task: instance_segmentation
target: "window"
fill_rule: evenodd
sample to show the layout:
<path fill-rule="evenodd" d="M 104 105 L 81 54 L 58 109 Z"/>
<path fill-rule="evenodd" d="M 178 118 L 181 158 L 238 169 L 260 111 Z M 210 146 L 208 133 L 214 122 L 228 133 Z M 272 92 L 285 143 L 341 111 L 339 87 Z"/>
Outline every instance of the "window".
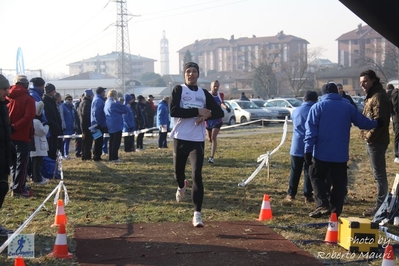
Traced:
<path fill-rule="evenodd" d="M 358 55 L 359 54 L 359 50 L 354 50 L 354 54 Z"/>
<path fill-rule="evenodd" d="M 354 40 L 353 43 L 354 45 L 358 45 L 358 40 Z"/>
<path fill-rule="evenodd" d="M 345 85 L 349 85 L 348 79 L 343 79 L 343 80 L 342 84 Z"/>
<path fill-rule="evenodd" d="M 371 43 L 370 39 L 366 39 L 366 44 L 370 44 Z"/>

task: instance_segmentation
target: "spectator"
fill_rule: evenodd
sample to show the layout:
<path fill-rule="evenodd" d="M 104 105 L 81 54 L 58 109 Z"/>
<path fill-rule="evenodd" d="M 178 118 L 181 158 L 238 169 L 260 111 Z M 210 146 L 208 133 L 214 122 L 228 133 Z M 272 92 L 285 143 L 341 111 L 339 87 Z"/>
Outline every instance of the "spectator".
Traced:
<path fill-rule="evenodd" d="M 140 95 L 136 98 L 138 99 L 137 110 L 137 119 L 138 129 L 140 130 L 144 129 L 148 127 L 147 121 L 146 108 L 146 103 L 145 98 L 141 95 Z M 139 133 L 137 137 L 137 143 L 136 145 L 137 151 L 140 151 L 144 149 L 143 144 L 144 132 L 140 133 Z"/>
<path fill-rule="evenodd" d="M 44 103 L 41 101 L 36 102 L 36 116 L 33 121 L 34 129 L 34 148 L 36 149 L 30 151 L 30 156 L 32 160 L 32 179 L 36 184 L 45 185 L 48 183 L 48 180 L 42 176 L 43 157 L 48 156 L 48 145 L 46 136 L 49 130 L 49 126 L 43 124 L 42 119 L 42 114 L 44 107 Z"/>
<path fill-rule="evenodd" d="M 131 105 L 131 109 L 132 109 L 135 121 L 136 127 L 136 131 L 138 128 L 138 105 L 137 107 L 138 103 L 137 104 L 135 94 L 130 95 L 132 98 Z M 135 151 L 135 139 L 134 141 L 135 135 L 132 135 L 132 151 Z"/>
<path fill-rule="evenodd" d="M 35 77 L 30 80 L 33 86 L 33 88 L 30 88 L 29 91 L 30 95 L 34 98 L 36 102 L 38 102 L 42 100 L 44 92 L 45 81 L 40 77 Z"/>
<path fill-rule="evenodd" d="M 184 65 L 183 69 L 185 84 L 175 86 L 172 92 L 170 112 L 172 117 L 174 117 L 174 126 L 171 132 L 171 136 L 173 139 L 173 155 L 174 173 L 178 186 L 176 193 L 176 199 L 178 203 L 182 201 L 186 190 L 185 169 L 187 160 L 189 157 L 192 169 L 192 198 L 194 206 L 194 213 L 192 222 L 194 227 L 203 227 L 204 225 L 202 220 L 201 213 L 204 191 L 202 176 L 202 169 L 204 158 L 205 126 L 204 121 L 209 118 L 212 119 L 222 118 L 224 114 L 221 108 L 215 101 L 208 91 L 197 86 L 197 81 L 199 77 L 199 66 L 193 62 L 189 62 Z"/>
<path fill-rule="evenodd" d="M 30 158 L 30 143 L 34 136 L 33 122 L 36 112 L 35 101 L 29 94 L 28 88 L 29 86 L 29 82 L 26 76 L 22 75 L 17 75 L 14 80 L 14 84 L 10 89 L 9 94 L 6 98 L 9 102 L 7 105 L 9 112 L 11 127 L 11 139 L 16 149 L 17 157 L 16 162 L 11 167 L 11 171 L 13 195 L 18 195 L 24 197 L 29 197 L 33 196 L 33 191 L 26 187 L 27 169 L 28 162 Z"/>
<path fill-rule="evenodd" d="M 398 164 L 399 164 L 399 85 L 398 88 L 393 91 L 391 95 L 392 111 L 392 117 L 394 136 L 394 149 L 395 157 L 394 162 Z"/>
<path fill-rule="evenodd" d="M 54 160 L 58 159 L 57 158 L 57 150 L 61 150 L 61 142 L 57 137 L 62 135 L 62 125 L 61 116 L 56 101 L 54 97 L 56 93 L 56 87 L 50 83 L 45 84 L 45 93 L 43 97 L 44 108 L 44 112 L 49 126 L 49 133 L 47 139 L 49 147 L 48 157 Z"/>
<path fill-rule="evenodd" d="M 157 111 L 157 127 L 159 128 L 158 143 L 158 148 L 167 148 L 167 134 L 169 126 L 170 121 L 169 120 L 169 99 L 171 99 L 167 96 L 164 96 L 162 101 L 158 104 Z"/>
<path fill-rule="evenodd" d="M 341 84 L 336 84 L 337 86 L 338 92 L 342 97 L 346 99 L 357 109 L 357 106 L 353 100 L 353 98 L 345 93 L 343 89 L 343 85 Z"/>
<path fill-rule="evenodd" d="M 219 132 L 222 125 L 222 120 L 223 119 L 219 118 L 214 120 L 209 119 L 205 121 L 206 129 L 209 141 L 211 142 L 211 155 L 208 159 L 208 163 L 214 163 L 214 156 L 216 151 L 217 145 L 217 136 Z M 219 89 L 220 83 L 216 80 L 211 83 L 211 89 L 210 93 L 218 105 L 226 109 L 228 113 L 229 112 L 231 111 L 230 108 L 225 105 L 224 100 L 224 95 L 223 93 L 219 93 Z"/>
<path fill-rule="evenodd" d="M 364 106 L 363 114 L 372 119 L 381 118 L 385 121 L 384 127 L 368 130 L 361 130 L 361 137 L 366 143 L 367 154 L 368 154 L 374 178 L 377 184 L 377 197 L 376 202 L 373 207 L 364 211 L 363 216 L 373 216 L 385 199 L 388 192 L 388 183 L 386 169 L 386 151 L 390 140 L 389 131 L 389 125 L 391 112 L 390 107 L 390 102 L 386 93 L 380 81 L 380 79 L 373 70 L 365 70 L 360 75 L 360 84 L 366 95 Z"/>
<path fill-rule="evenodd" d="M 328 83 L 323 85 L 321 100 L 313 105 L 310 109 L 305 125 L 306 131 L 304 141 L 305 163 L 309 165 L 309 173 L 314 193 L 317 208 L 308 215 L 313 218 L 318 218 L 324 215 L 328 215 L 334 211 L 339 217 L 342 212 L 345 197 L 347 193 L 347 162 L 349 159 L 349 151 L 350 131 L 352 123 L 362 129 L 366 128 L 370 129 L 382 125 L 381 118 L 378 122 L 364 116 L 338 94 L 338 90 L 335 83 Z M 326 178 L 329 171 L 330 173 L 332 187 L 329 200 L 327 197 L 326 190 Z"/>
<path fill-rule="evenodd" d="M 154 117 L 156 113 L 156 109 L 153 100 L 154 100 L 154 96 L 149 94 L 148 99 L 145 103 L 145 109 L 147 121 L 147 127 L 150 128 L 154 127 Z M 153 131 L 151 130 L 147 131 L 151 133 Z"/>
<path fill-rule="evenodd" d="M 318 94 L 314 91 L 307 91 L 304 97 L 304 101 L 300 107 L 296 108 L 293 112 L 291 117 L 293 125 L 293 132 L 290 152 L 291 158 L 291 168 L 289 182 L 289 188 L 287 192 L 286 201 L 290 201 L 294 200 L 297 193 L 298 186 L 302 170 L 303 168 L 304 176 L 303 193 L 305 202 L 314 202 L 313 194 L 313 190 L 309 176 L 309 165 L 305 163 L 304 156 L 304 141 L 306 129 L 305 128 L 305 124 L 310 108 L 316 103 L 318 99 Z"/>
<path fill-rule="evenodd" d="M 240 97 L 239 100 L 248 101 L 250 101 L 245 94 L 245 92 L 242 92 Z"/>
<path fill-rule="evenodd" d="M 81 124 L 78 112 L 79 108 L 79 104 L 80 105 L 85 95 L 84 96 L 84 92 L 80 97 L 79 100 L 74 103 L 74 111 L 75 109 L 74 115 L 75 113 L 74 124 L 75 134 L 77 135 L 81 135 L 82 133 Z M 79 158 L 82 156 L 82 138 L 75 138 L 74 142 L 75 150 L 75 155 L 78 159 Z"/>
<path fill-rule="evenodd" d="M 127 152 L 133 152 L 134 150 L 134 135 L 133 133 L 136 129 L 136 120 L 131 105 L 134 100 L 133 99 L 131 95 L 127 94 L 125 94 L 124 99 L 124 105 L 128 106 L 129 112 L 125 114 L 123 114 L 123 132 L 133 134 L 130 136 L 124 136 L 124 151 Z"/>
<path fill-rule="evenodd" d="M 67 94 L 64 98 L 64 102 L 61 106 L 64 122 L 65 127 L 63 129 L 63 134 L 66 135 L 71 135 L 75 133 L 75 127 L 74 129 L 75 123 L 75 110 L 73 106 L 72 101 L 73 100 L 71 95 Z M 71 138 L 68 137 L 63 139 L 63 153 L 64 159 L 70 159 L 69 152 L 69 150 Z"/>
<path fill-rule="evenodd" d="M 123 124 L 123 119 L 122 115 L 129 113 L 129 108 L 125 105 L 121 104 L 117 97 L 117 90 L 111 89 L 108 93 L 107 98 L 104 109 L 106 121 L 107 126 L 110 137 L 109 138 L 109 161 L 114 162 L 121 162 L 118 155 L 118 151 L 120 147 L 122 134 Z"/>
<path fill-rule="evenodd" d="M 84 93 L 84 96 L 81 103 L 79 107 L 78 113 L 81 125 L 82 133 L 82 159 L 83 161 L 87 160 L 91 160 L 92 156 L 91 155 L 92 146 L 93 142 L 93 137 L 89 127 L 91 127 L 91 112 L 92 100 L 94 95 L 92 91 L 92 89 L 86 89 Z"/>
<path fill-rule="evenodd" d="M 7 106 L 8 101 L 5 97 L 8 95 L 10 86 L 9 81 L 4 76 L 0 74 L 0 209 L 2 206 L 5 198 L 8 192 L 9 188 L 8 180 L 8 176 L 10 172 L 10 168 L 13 164 L 13 158 L 12 154 L 15 153 L 15 148 L 11 140 L 10 122 L 9 117 Z M 6 236 L 13 233 L 13 231 L 5 228 L 0 224 L 0 236 Z"/>
<path fill-rule="evenodd" d="M 91 126 L 96 125 L 96 127 L 103 133 L 101 134 L 108 133 L 108 130 L 106 122 L 104 110 L 105 99 L 105 94 L 106 88 L 100 87 L 99 86 L 96 90 L 96 94 L 94 98 L 93 99 L 91 109 Z M 100 137 L 94 140 L 94 145 L 93 160 L 95 161 L 99 161 L 101 160 L 103 141 L 104 143 L 103 136 L 100 136 Z"/>

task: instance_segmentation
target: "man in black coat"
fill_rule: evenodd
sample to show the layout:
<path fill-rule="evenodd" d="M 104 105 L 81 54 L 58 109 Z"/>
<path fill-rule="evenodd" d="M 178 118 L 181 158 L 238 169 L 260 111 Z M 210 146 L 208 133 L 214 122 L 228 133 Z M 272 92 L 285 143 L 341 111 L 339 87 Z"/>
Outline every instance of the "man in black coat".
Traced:
<path fill-rule="evenodd" d="M 83 99 L 79 106 L 78 110 L 78 114 L 80 121 L 80 125 L 82 132 L 82 160 L 91 160 L 91 151 L 93 143 L 93 137 L 91 132 L 89 128 L 91 125 L 91 111 L 92 99 L 94 95 L 93 91 L 90 89 L 86 89 L 88 90 L 85 90 Z"/>
<path fill-rule="evenodd" d="M 54 85 L 48 82 L 45 86 L 45 93 L 43 96 L 44 110 L 47 121 L 49 128 L 50 135 L 47 139 L 49 147 L 48 157 L 54 160 L 58 159 L 57 158 L 57 150 L 61 148 L 59 144 L 61 144 L 57 137 L 63 135 L 61 117 L 59 112 L 57 106 L 54 96 L 56 93 L 56 89 Z"/>
<path fill-rule="evenodd" d="M 10 85 L 8 80 L 4 76 L 0 74 L 0 208 L 1 208 L 5 197 L 8 191 L 9 187 L 8 182 L 8 178 L 10 171 L 10 167 L 12 164 L 12 154 L 15 155 L 15 151 L 11 145 L 13 145 L 11 139 L 11 132 L 9 116 L 7 106 L 8 101 L 4 98 L 8 93 Z M 0 236 L 6 236 L 14 232 L 5 228 L 0 225 Z"/>

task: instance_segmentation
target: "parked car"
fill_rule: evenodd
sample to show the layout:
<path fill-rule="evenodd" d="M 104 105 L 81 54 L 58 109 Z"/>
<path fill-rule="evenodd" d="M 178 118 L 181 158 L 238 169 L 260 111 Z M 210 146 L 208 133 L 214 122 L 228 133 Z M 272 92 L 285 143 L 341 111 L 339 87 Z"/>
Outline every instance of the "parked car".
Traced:
<path fill-rule="evenodd" d="M 231 107 L 230 103 L 226 102 L 225 101 L 226 106 L 230 108 L 231 110 L 229 114 L 226 109 L 222 108 L 224 112 L 224 116 L 222 120 L 222 122 L 223 124 L 232 125 L 236 124 L 235 110 Z"/>
<path fill-rule="evenodd" d="M 269 103 L 265 106 L 268 107 L 280 107 L 287 108 L 288 111 L 289 109 L 289 111 L 292 116 L 292 111 L 296 108 L 300 106 L 301 106 L 302 103 L 303 102 L 295 98 L 278 98 L 276 99 L 270 99 L 265 102 Z"/>
<path fill-rule="evenodd" d="M 274 113 L 263 109 L 259 107 L 254 103 L 252 101 L 231 100 L 227 101 L 226 101 L 232 108 L 230 109 L 234 110 L 236 121 L 238 123 L 244 123 L 261 119 L 266 119 L 270 120 L 272 119 L 276 119 L 276 116 L 272 114 Z M 266 125 L 270 123 L 269 121 L 266 121 L 262 124 Z"/>
<path fill-rule="evenodd" d="M 249 99 L 253 102 L 260 107 L 266 110 L 272 111 L 274 116 L 275 115 L 277 119 L 282 120 L 284 120 L 286 116 L 288 116 L 288 120 L 289 118 L 290 120 L 291 114 L 286 108 L 271 106 L 267 106 L 267 102 L 265 100 L 257 99 Z M 272 105 L 271 103 L 270 105 Z"/>

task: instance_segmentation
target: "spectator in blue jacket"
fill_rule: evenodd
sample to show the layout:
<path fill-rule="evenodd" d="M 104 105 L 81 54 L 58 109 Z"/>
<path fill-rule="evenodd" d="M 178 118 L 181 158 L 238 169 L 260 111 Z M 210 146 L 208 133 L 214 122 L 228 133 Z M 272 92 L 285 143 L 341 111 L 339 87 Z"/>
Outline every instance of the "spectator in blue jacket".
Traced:
<path fill-rule="evenodd" d="M 133 97 L 129 94 L 125 94 L 124 97 L 124 105 L 128 106 L 129 112 L 125 114 L 123 114 L 123 132 L 134 132 L 136 129 L 136 123 L 135 116 L 131 107 L 131 103 L 133 102 Z M 124 151 L 126 152 L 130 152 L 134 151 L 134 134 L 130 135 L 132 136 L 124 136 Z"/>
<path fill-rule="evenodd" d="M 30 81 L 34 87 L 29 89 L 29 93 L 35 100 L 35 102 L 38 102 L 42 100 L 44 92 L 45 82 L 43 78 L 39 77 L 34 77 L 36 78 L 32 78 Z"/>
<path fill-rule="evenodd" d="M 106 122 L 104 110 L 105 100 L 105 94 L 106 88 L 100 87 L 99 86 L 96 90 L 96 94 L 94 98 L 93 99 L 91 109 L 91 126 L 97 125 L 96 127 L 103 133 L 101 134 L 108 133 L 108 130 Z M 101 160 L 103 141 L 103 135 L 100 136 L 100 137 L 94 140 L 94 144 L 93 159 L 95 161 L 99 161 Z"/>
<path fill-rule="evenodd" d="M 309 176 L 309 165 L 305 163 L 304 158 L 304 151 L 305 123 L 308 116 L 309 111 L 312 105 L 316 103 L 318 99 L 318 94 L 314 91 L 307 91 L 304 96 L 304 101 L 301 106 L 295 109 L 292 113 L 291 117 L 293 124 L 293 132 L 290 152 L 291 158 L 291 169 L 289 183 L 289 187 L 286 198 L 285 197 L 286 201 L 290 201 L 294 200 L 297 193 L 298 186 L 302 170 L 303 168 L 304 176 L 304 182 L 303 193 L 305 197 L 305 202 L 314 202 L 313 195 L 313 191 Z"/>
<path fill-rule="evenodd" d="M 118 156 L 118 152 L 121 142 L 122 133 L 123 125 L 123 119 L 122 115 L 128 113 L 130 108 L 120 103 L 117 97 L 117 90 L 111 89 L 108 93 L 106 102 L 104 108 L 105 117 L 108 130 L 110 136 L 109 139 L 109 161 L 115 162 L 119 162 L 121 161 Z"/>
<path fill-rule="evenodd" d="M 158 143 L 158 148 L 167 148 L 167 134 L 169 126 L 170 119 L 169 110 L 169 98 L 168 96 L 164 96 L 162 101 L 158 103 L 157 112 L 157 127 L 159 128 Z"/>
<path fill-rule="evenodd" d="M 350 104 L 339 95 L 336 84 L 330 82 L 322 86 L 322 98 L 310 108 L 309 114 L 305 125 L 306 131 L 304 141 L 305 162 L 309 165 L 309 173 L 316 201 L 316 209 L 308 215 L 313 218 L 318 218 L 324 215 L 328 215 L 334 211 L 339 217 L 342 211 L 345 197 L 347 193 L 347 162 L 349 159 L 349 151 L 350 131 L 352 123 L 361 129 L 370 129 L 383 126 L 384 122 L 381 118 L 374 120 L 368 118 L 362 115 L 354 106 Z M 330 197 L 330 199 L 327 198 L 325 181 L 328 171 L 330 171 L 332 187 Z"/>
<path fill-rule="evenodd" d="M 73 100 L 71 95 L 67 94 L 64 98 L 64 103 L 62 103 L 61 108 L 62 112 L 62 116 L 64 119 L 64 123 L 63 134 L 66 135 L 71 135 L 75 133 L 75 112 L 76 112 L 73 106 L 72 101 Z M 68 138 L 68 137 L 63 139 L 63 155 L 64 159 L 70 159 L 69 152 L 71 138 Z"/>

